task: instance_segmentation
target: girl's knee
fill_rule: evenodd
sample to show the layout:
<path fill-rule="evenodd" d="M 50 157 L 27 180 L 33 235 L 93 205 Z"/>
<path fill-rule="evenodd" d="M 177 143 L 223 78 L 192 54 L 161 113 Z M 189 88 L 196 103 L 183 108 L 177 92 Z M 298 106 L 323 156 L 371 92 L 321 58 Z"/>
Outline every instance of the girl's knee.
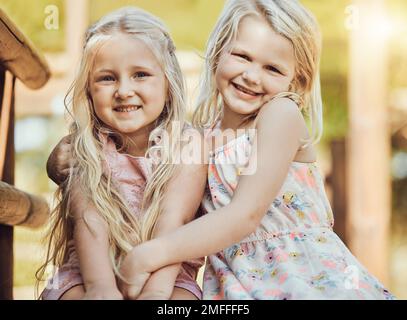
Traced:
<path fill-rule="evenodd" d="M 174 289 L 171 297 L 170 300 L 198 300 L 198 298 L 191 292 L 185 289 L 176 287 Z"/>
<path fill-rule="evenodd" d="M 64 293 L 60 298 L 60 300 L 81 300 L 85 293 L 84 287 L 83 285 L 79 285 L 74 287 L 73 287 Z"/>

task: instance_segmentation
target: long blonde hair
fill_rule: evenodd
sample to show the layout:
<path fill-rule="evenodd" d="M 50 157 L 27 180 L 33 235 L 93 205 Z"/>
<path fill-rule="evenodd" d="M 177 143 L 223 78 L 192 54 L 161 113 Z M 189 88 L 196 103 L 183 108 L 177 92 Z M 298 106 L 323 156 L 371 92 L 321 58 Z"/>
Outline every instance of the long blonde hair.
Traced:
<path fill-rule="evenodd" d="M 36 273 L 37 280 L 42 282 L 48 265 L 59 267 L 68 260 L 68 243 L 73 237 L 74 224 L 70 210 L 70 198 L 73 188 L 80 186 L 100 215 L 108 225 L 108 235 L 110 243 L 110 255 L 114 272 L 120 276 L 118 272 L 122 259 L 135 245 L 152 237 L 157 220 L 161 214 L 163 194 L 168 183 L 175 170 L 175 157 L 180 147 L 180 141 L 177 130 L 184 127 L 185 98 L 184 81 L 178 61 L 175 55 L 175 47 L 164 24 L 157 18 L 142 10 L 130 7 L 126 7 L 106 15 L 87 30 L 81 63 L 75 80 L 67 96 L 71 97 L 69 111 L 73 119 L 70 129 L 72 145 L 72 156 L 77 162 L 66 182 L 60 185 L 56 193 L 58 203 L 51 216 L 51 226 L 48 232 L 48 245 L 45 262 Z M 162 113 L 155 122 L 155 129 L 151 132 L 146 157 L 159 146 L 160 158 L 146 184 L 141 208 L 143 213 L 141 218 L 136 218 L 111 179 L 110 173 L 105 171 L 103 164 L 106 160 L 104 153 L 104 143 L 101 137 L 109 134 L 118 135 L 103 125 L 96 116 L 89 90 L 89 79 L 97 49 L 104 41 L 118 32 L 133 36 L 143 41 L 152 51 L 160 63 L 168 84 L 167 99 Z M 163 130 L 171 138 L 167 144 L 155 145 L 152 136 L 159 136 Z"/>
<path fill-rule="evenodd" d="M 296 0 L 228 0 L 208 40 L 204 66 L 204 72 L 200 81 L 200 87 L 196 110 L 193 116 L 193 124 L 198 127 L 211 127 L 223 113 L 223 103 L 214 77 L 220 56 L 229 46 L 231 42 L 236 39 L 239 25 L 243 18 L 250 15 L 264 18 L 270 25 L 274 31 L 288 39 L 293 45 L 296 62 L 295 76 L 288 90 L 298 95 L 301 109 L 310 117 L 311 137 L 307 143 L 316 143 L 322 135 L 322 103 L 319 72 L 319 64 L 321 52 L 321 37 L 318 25 L 314 17 Z"/>

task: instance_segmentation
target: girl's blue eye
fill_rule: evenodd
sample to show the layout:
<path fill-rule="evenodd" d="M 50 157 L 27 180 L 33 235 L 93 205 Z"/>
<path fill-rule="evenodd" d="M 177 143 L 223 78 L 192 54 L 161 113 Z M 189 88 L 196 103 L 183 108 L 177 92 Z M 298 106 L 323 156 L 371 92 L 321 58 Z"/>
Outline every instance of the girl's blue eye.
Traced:
<path fill-rule="evenodd" d="M 116 80 L 111 76 L 109 75 L 105 75 L 107 76 L 103 76 L 99 78 L 99 81 L 105 81 L 107 82 Z"/>
<path fill-rule="evenodd" d="M 135 78 L 142 78 L 150 76 L 151 75 L 145 72 L 143 72 L 139 71 L 141 72 L 136 72 L 134 75 Z"/>
<path fill-rule="evenodd" d="M 250 61 L 250 58 L 246 55 L 237 53 L 233 53 L 231 54 L 242 59 L 247 60 L 245 61 Z"/>
<path fill-rule="evenodd" d="M 267 66 L 267 70 L 281 74 L 282 74 L 278 69 L 273 66 L 269 65 L 271 66 Z"/>

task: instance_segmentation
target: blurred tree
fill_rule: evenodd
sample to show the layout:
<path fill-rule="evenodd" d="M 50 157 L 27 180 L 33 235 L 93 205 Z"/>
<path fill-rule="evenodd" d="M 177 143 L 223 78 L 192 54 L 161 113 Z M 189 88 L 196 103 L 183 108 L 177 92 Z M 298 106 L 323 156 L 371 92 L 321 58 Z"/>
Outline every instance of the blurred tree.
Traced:
<path fill-rule="evenodd" d="M 64 49 L 64 0 L 52 0 L 52 4 L 49 0 L 36 0 L 32 1 L 22 0 L 1 0 L 0 7 L 14 22 L 20 29 L 34 44 L 40 51 L 50 51 L 52 52 L 65 50 Z M 44 25 L 47 15 L 46 8 L 51 5 L 58 7 L 59 23 L 59 28 L 56 30 L 48 30 Z"/>

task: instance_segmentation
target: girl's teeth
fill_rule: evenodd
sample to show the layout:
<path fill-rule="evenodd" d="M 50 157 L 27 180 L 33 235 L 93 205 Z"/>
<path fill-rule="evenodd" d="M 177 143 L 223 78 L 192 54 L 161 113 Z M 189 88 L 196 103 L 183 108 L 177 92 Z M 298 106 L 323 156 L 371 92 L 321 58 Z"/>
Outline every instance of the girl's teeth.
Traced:
<path fill-rule="evenodd" d="M 239 85 L 236 85 L 239 90 L 247 94 L 255 96 L 258 94 L 256 93 L 255 93 L 244 88 Z"/>
<path fill-rule="evenodd" d="M 120 107 L 115 109 L 117 110 L 115 111 L 122 112 L 129 112 L 134 111 L 138 109 L 138 107 L 130 107 L 126 108 Z"/>

